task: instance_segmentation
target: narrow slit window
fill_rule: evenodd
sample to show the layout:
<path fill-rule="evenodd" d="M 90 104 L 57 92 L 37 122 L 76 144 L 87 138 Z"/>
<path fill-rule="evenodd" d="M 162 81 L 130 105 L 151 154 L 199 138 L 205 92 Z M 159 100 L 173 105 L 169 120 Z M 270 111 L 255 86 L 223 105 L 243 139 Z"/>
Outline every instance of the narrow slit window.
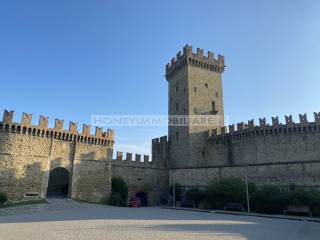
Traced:
<path fill-rule="evenodd" d="M 179 132 L 176 132 L 176 140 L 178 143 L 179 139 Z"/>
<path fill-rule="evenodd" d="M 206 83 L 205 82 L 205 87 L 208 88 L 208 84 Z"/>
<path fill-rule="evenodd" d="M 217 113 L 216 108 L 215 102 L 213 100 L 212 103 L 212 113 L 216 114 Z"/>

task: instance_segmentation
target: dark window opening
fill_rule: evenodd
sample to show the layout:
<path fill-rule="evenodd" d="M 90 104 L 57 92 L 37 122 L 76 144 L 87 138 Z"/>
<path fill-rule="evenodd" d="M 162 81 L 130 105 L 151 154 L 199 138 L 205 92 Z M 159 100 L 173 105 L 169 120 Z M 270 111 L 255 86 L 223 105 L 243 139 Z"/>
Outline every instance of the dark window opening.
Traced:
<path fill-rule="evenodd" d="M 208 84 L 206 83 L 205 82 L 205 87 L 208 88 Z"/>
<path fill-rule="evenodd" d="M 176 132 L 176 140 L 178 143 L 179 139 L 179 132 Z"/>
<path fill-rule="evenodd" d="M 197 108 L 194 108 L 194 113 L 197 113 Z"/>
<path fill-rule="evenodd" d="M 196 86 L 195 88 L 194 86 L 194 92 L 198 91 L 197 90 Z"/>
<path fill-rule="evenodd" d="M 205 157 L 205 151 L 202 151 L 201 154 L 202 157 Z"/>
<path fill-rule="evenodd" d="M 177 93 L 178 91 L 178 87 L 177 85 L 175 89 L 176 91 Z"/>
<path fill-rule="evenodd" d="M 178 107 L 179 107 L 177 102 L 176 105 L 176 111 L 178 111 Z"/>
<path fill-rule="evenodd" d="M 219 112 L 217 111 L 216 110 L 216 106 L 214 101 L 212 101 L 212 112 L 213 114 L 217 114 Z"/>

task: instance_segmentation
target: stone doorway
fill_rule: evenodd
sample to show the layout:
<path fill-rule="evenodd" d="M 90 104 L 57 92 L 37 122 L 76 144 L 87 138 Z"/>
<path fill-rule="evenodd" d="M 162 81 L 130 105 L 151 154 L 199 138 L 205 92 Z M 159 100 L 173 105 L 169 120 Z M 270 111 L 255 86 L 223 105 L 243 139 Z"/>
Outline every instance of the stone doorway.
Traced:
<path fill-rule="evenodd" d="M 69 171 L 66 169 L 61 167 L 57 167 L 57 168 L 52 169 L 49 174 L 48 186 L 47 191 L 47 197 L 56 197 L 61 198 L 68 197 L 69 189 Z"/>
<path fill-rule="evenodd" d="M 148 194 L 145 192 L 138 192 L 137 194 L 136 192 L 136 197 L 140 199 L 141 203 L 141 206 L 148 206 Z"/>

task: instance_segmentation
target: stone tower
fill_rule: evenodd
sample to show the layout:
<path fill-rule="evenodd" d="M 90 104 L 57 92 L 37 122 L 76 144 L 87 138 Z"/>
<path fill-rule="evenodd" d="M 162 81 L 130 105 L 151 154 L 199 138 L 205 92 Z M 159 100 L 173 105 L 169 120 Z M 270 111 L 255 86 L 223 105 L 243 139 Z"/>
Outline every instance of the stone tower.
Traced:
<path fill-rule="evenodd" d="M 170 145 L 170 168 L 178 168 L 199 166 L 203 165 L 200 161 L 205 158 L 206 153 L 205 148 L 206 140 L 208 136 L 208 131 L 217 128 L 224 126 L 224 113 L 223 100 L 222 81 L 221 76 L 224 70 L 224 57 L 219 54 L 216 60 L 213 53 L 209 51 L 205 57 L 202 49 L 198 48 L 196 53 L 193 53 L 191 46 L 186 45 L 183 49 L 183 53 L 179 52 L 166 67 L 166 78 L 168 82 L 169 92 L 169 116 L 180 115 L 185 115 L 191 119 L 196 117 L 197 121 L 193 124 L 189 122 L 183 126 L 170 125 L 168 130 Z M 209 119 L 214 120 L 201 125 L 197 124 L 200 118 Z"/>

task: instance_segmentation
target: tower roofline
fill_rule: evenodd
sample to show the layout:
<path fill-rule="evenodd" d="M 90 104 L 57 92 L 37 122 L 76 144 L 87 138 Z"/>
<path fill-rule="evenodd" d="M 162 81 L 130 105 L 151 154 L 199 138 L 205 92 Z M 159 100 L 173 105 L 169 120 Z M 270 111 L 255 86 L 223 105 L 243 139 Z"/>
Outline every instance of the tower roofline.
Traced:
<path fill-rule="evenodd" d="M 197 51 L 194 53 L 192 50 L 192 46 L 186 45 L 185 45 L 182 52 L 182 54 L 180 50 L 176 55 L 176 57 L 172 58 L 170 64 L 169 62 L 166 66 L 166 78 L 168 81 L 168 78 L 172 75 L 179 69 L 184 66 L 189 65 L 205 69 L 219 73 L 223 73 L 225 65 L 224 62 L 224 56 L 219 54 L 217 59 L 214 58 L 214 53 L 210 51 L 207 52 L 207 56 L 204 56 L 204 52 L 203 49 L 197 48 Z"/>

